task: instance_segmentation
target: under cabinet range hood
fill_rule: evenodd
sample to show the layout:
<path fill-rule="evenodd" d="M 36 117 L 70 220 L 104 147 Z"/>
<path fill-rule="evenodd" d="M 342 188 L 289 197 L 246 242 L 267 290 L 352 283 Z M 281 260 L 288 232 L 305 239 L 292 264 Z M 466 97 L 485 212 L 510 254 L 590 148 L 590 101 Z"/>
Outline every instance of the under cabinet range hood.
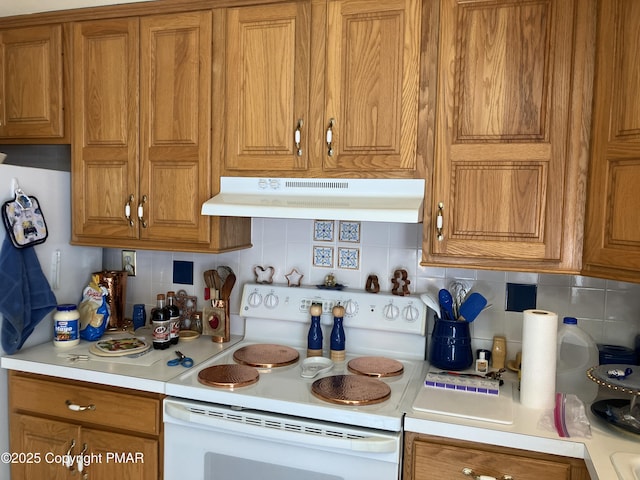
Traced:
<path fill-rule="evenodd" d="M 423 204 L 425 181 L 421 179 L 360 179 L 221 177 L 220 193 L 204 203 L 201 214 L 215 216 L 314 219 L 367 221 L 405 223 L 422 223 Z"/>

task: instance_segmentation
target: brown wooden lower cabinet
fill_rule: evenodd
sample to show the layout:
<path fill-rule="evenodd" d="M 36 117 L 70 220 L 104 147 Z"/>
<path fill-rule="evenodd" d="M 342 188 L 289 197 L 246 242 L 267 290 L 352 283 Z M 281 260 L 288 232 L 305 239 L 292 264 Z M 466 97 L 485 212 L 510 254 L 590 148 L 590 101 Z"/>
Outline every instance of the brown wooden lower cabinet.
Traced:
<path fill-rule="evenodd" d="M 11 467 L 11 480 L 47 479 L 52 480 L 70 479 L 91 480 L 162 480 L 162 395 L 139 391 L 12 371 L 9 377 L 9 396 L 10 450 L 14 456 Z M 79 467 L 79 455 L 85 460 L 86 465 Z"/>
<path fill-rule="evenodd" d="M 441 480 L 472 479 L 482 475 L 501 480 L 540 480 L 590 480 L 589 475 L 583 460 L 516 449 L 489 445 L 421 434 L 406 431 L 404 453 L 403 480 Z"/>

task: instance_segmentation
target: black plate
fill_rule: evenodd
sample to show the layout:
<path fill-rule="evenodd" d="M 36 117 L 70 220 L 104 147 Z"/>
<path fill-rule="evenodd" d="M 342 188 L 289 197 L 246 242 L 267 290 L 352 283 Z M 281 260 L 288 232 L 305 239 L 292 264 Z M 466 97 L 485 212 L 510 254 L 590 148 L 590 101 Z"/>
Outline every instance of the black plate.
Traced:
<path fill-rule="evenodd" d="M 618 408 L 629 407 L 631 401 L 624 399 L 608 399 L 602 400 L 596 402 L 591 405 L 591 411 L 598 417 L 617 427 L 629 432 L 640 435 L 640 429 L 628 424 L 622 423 L 618 421 L 611 416 L 607 414 L 608 406 Z"/>

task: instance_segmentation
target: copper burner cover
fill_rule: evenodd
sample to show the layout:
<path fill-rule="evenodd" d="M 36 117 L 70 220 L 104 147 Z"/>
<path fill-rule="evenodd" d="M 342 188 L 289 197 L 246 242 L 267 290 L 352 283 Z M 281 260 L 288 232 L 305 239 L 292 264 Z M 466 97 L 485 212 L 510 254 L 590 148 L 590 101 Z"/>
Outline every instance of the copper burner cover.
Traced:
<path fill-rule="evenodd" d="M 299 353 L 294 349 L 287 346 L 272 344 L 254 344 L 239 348 L 234 352 L 233 357 L 235 361 L 241 364 L 261 368 L 269 368 L 280 367 L 290 365 L 298 361 L 299 357 Z"/>
<path fill-rule="evenodd" d="M 383 357 L 369 356 L 367 357 L 360 357 L 350 360 L 347 365 L 348 370 L 353 373 L 373 377 L 388 377 L 402 375 L 404 368 L 402 363 L 396 360 Z"/>
<path fill-rule="evenodd" d="M 257 382 L 259 378 L 259 372 L 254 368 L 249 366 L 233 364 L 222 364 L 204 368 L 198 372 L 198 381 L 205 385 L 216 387 L 234 388 L 241 387 L 253 384 Z"/>
<path fill-rule="evenodd" d="M 317 397 L 321 399 L 332 403 L 350 405 L 367 405 L 380 403 L 388 399 L 391 394 L 391 389 L 387 384 L 380 380 L 368 377 L 356 375 L 335 375 L 322 378 L 312 383 L 312 393 Z"/>

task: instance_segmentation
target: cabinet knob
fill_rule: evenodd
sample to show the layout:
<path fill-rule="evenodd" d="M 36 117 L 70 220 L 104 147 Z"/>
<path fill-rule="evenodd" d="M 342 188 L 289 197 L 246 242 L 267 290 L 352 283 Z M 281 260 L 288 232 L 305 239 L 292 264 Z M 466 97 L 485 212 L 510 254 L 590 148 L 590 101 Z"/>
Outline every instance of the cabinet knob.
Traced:
<path fill-rule="evenodd" d="M 503 474 L 499 479 L 495 477 L 486 475 L 479 475 L 474 472 L 472 468 L 464 467 L 462 470 L 463 475 L 468 476 L 476 480 L 514 480 L 513 476 L 507 474 Z"/>
<path fill-rule="evenodd" d="M 444 240 L 443 227 L 444 222 L 443 215 L 444 205 L 441 201 L 438 204 L 438 209 L 436 219 L 436 232 L 437 240 L 440 241 Z"/>
<path fill-rule="evenodd" d="M 134 197 L 131 193 L 125 205 L 125 216 L 128 221 L 130 226 L 132 227 L 134 226 L 134 222 L 131 217 L 131 205 L 134 200 Z"/>
<path fill-rule="evenodd" d="M 139 203 L 137 211 L 139 221 L 143 228 L 147 228 L 147 223 L 145 219 L 144 218 L 144 205 L 147 201 L 147 197 L 148 196 L 144 195 L 142 197 L 142 201 Z"/>
<path fill-rule="evenodd" d="M 71 400 L 66 400 L 65 403 L 66 404 L 68 409 L 74 411 L 92 411 L 96 409 L 95 405 L 93 404 L 86 405 L 86 406 L 74 404 Z"/>
<path fill-rule="evenodd" d="M 326 133 L 326 141 L 327 147 L 328 149 L 327 154 L 329 157 L 333 156 L 334 152 L 333 147 L 333 128 L 335 124 L 335 120 L 336 119 L 332 118 L 329 120 L 329 124 Z"/>
<path fill-rule="evenodd" d="M 303 152 L 301 146 L 301 131 L 303 124 L 303 120 L 299 119 L 297 123 L 297 126 L 295 130 L 294 136 L 294 140 L 296 151 L 297 156 L 302 156 Z"/>

